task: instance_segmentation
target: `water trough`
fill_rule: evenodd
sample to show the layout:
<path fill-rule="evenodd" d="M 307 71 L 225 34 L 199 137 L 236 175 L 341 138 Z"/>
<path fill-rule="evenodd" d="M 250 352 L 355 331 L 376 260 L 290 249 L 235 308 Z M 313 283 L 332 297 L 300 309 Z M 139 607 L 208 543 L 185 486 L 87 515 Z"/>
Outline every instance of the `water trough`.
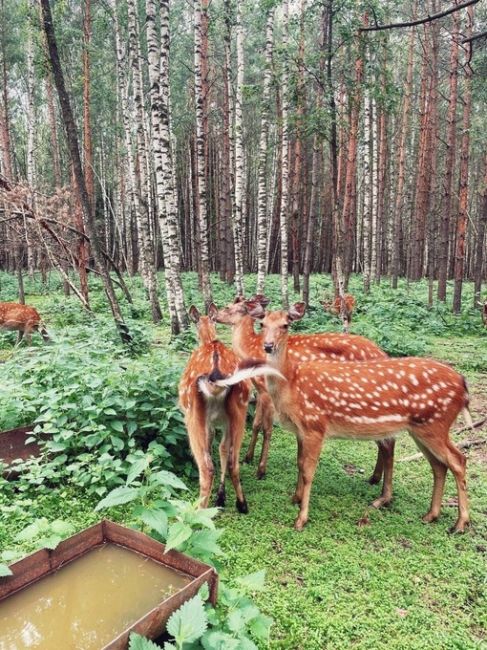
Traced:
<path fill-rule="evenodd" d="M 55 550 L 43 549 L 11 565 L 13 575 L 0 579 L 0 623 L 4 618 L 4 624 L 0 624 L 0 647 L 5 640 L 7 648 L 12 638 L 20 642 L 12 647 L 20 649 L 30 647 L 29 642 L 35 634 L 42 636 L 42 628 L 46 627 L 47 635 L 52 633 L 51 627 L 61 619 L 63 639 L 70 633 L 76 640 L 64 647 L 103 650 L 123 650 L 127 649 L 130 632 L 136 632 L 153 640 L 161 635 L 171 614 L 187 600 L 195 595 L 204 583 L 208 584 L 210 602 L 216 603 L 218 576 L 213 568 L 174 550 L 164 553 L 165 546 L 144 534 L 109 521 L 105 520 L 63 541 Z M 109 547 L 134 556 L 137 561 L 152 565 L 154 569 L 165 570 L 175 578 L 169 592 L 156 592 L 156 600 L 142 612 L 136 610 L 133 621 L 124 613 L 122 629 L 118 629 L 107 638 L 105 629 L 102 625 L 109 616 L 102 608 L 94 609 L 93 622 L 86 626 L 79 611 L 90 600 L 89 586 L 96 576 L 83 575 L 78 588 L 73 584 L 73 588 L 61 590 L 61 597 L 50 591 L 51 580 L 57 579 L 64 571 L 76 572 L 79 560 L 79 571 L 89 555 L 107 551 Z M 36 626 L 36 618 L 21 617 L 25 599 L 32 612 L 48 618 L 51 611 L 52 624 Z M 96 589 L 116 589 L 115 594 L 119 594 L 120 585 L 115 587 L 105 578 Z M 35 643 L 35 647 L 44 650 L 52 648 L 52 638 L 46 636 L 46 645 Z M 117 596 L 109 599 L 110 609 L 116 610 L 122 599 Z M 57 599 L 61 601 L 61 614 L 52 610 L 51 603 Z M 122 584 L 132 598 L 137 591 L 127 582 Z M 2 639 L 6 627 L 12 627 L 10 634 Z M 121 573 L 123 567 L 115 562 L 116 573 Z M 138 586 L 145 596 L 147 583 Z M 40 597 L 37 593 L 44 584 L 45 588 Z M 12 617 L 18 618 L 18 632 Z M 20 640 L 26 635 L 27 640 L 23 646 Z M 103 635 L 98 633 L 98 629 L 103 629 Z M 94 644 L 90 645 L 94 633 Z"/>

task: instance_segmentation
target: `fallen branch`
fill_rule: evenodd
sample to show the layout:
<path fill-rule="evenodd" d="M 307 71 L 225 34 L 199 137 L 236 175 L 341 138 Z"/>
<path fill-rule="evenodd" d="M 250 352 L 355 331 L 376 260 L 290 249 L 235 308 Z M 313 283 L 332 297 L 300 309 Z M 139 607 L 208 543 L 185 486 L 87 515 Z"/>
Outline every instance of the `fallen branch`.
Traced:
<path fill-rule="evenodd" d="M 478 438 L 474 439 L 469 439 L 462 441 L 455 446 L 459 449 L 467 449 L 473 447 L 481 446 L 487 443 L 487 438 Z M 454 436 L 468 430 L 480 428 L 484 424 L 487 422 L 487 417 L 474 423 L 472 427 L 464 427 L 458 431 L 454 432 Z M 424 455 L 420 452 L 404 458 L 399 459 L 397 462 L 406 462 L 418 460 L 424 458 Z"/>
<path fill-rule="evenodd" d="M 385 30 L 400 28 L 410 27 L 427 23 L 442 18 L 471 5 L 477 4 L 479 0 L 468 0 L 460 4 L 456 5 L 439 13 L 433 14 L 429 14 L 425 17 L 415 20 L 397 23 L 393 23 L 384 25 L 377 25 L 369 27 L 362 27 L 357 31 L 362 32 Z"/>

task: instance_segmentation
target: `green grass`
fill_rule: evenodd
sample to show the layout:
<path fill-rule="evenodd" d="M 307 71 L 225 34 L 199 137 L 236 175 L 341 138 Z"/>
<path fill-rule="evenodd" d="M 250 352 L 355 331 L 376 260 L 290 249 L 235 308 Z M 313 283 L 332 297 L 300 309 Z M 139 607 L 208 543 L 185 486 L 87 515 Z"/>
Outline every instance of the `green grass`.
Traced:
<path fill-rule="evenodd" d="M 257 604 L 274 619 L 270 647 L 296 650 L 395 649 L 487 649 L 487 448 L 467 451 L 472 526 L 465 535 L 451 536 L 446 532 L 456 519 L 456 508 L 446 504 L 439 522 L 425 526 L 420 519 L 429 507 L 433 475 L 425 460 L 395 464 L 394 499 L 390 507 L 380 511 L 368 507 L 380 489 L 366 482 L 375 462 L 375 444 L 333 441 L 324 448 L 312 490 L 309 525 L 299 534 L 292 527 L 298 509 L 289 502 L 296 479 L 296 447 L 293 435 L 276 427 L 273 436 L 266 480 L 255 480 L 256 466 L 242 465 L 242 478 L 250 510 L 248 516 L 236 513 L 230 484 L 226 511 L 219 516 L 219 524 L 226 529 L 220 542 L 226 553 L 225 570 L 238 576 L 263 568 L 267 570 L 266 587 L 256 595 Z M 353 278 L 352 291 L 358 295 L 359 309 L 352 330 L 378 333 L 395 348 L 421 345 L 424 353 L 448 361 L 466 375 L 471 390 L 474 418 L 487 413 L 487 342 L 477 314 L 466 305 L 461 317 L 456 319 L 437 308 L 431 311 L 425 308 L 426 284 L 402 285 L 398 295 L 386 287 L 375 287 L 370 298 L 359 296 L 359 278 Z M 0 493 L 0 549 L 13 547 L 15 534 L 38 517 L 63 518 L 80 529 L 100 519 L 94 511 L 95 499 L 65 485 L 48 491 L 18 493 L 11 486 Z M 38 295 L 26 299 L 40 308 L 55 336 L 72 337 L 73 343 L 92 328 L 74 300 L 64 301 L 54 280 L 52 290 L 41 296 L 38 285 L 26 287 Z M 153 342 L 147 358 L 184 357 L 187 352 L 170 348 L 167 326 L 150 326 L 137 279 L 132 281 L 139 313 L 136 320 Z M 337 329 L 337 322 L 315 308 L 303 322 L 303 329 Z M 102 336 L 111 336 L 103 299 L 98 291 L 94 296 Z M 397 441 L 397 459 L 417 451 L 406 434 Z M 201 303 L 193 273 L 185 279 L 188 302 Z M 11 351 L 12 336 L 0 335 L 0 354 L 22 358 L 23 351 Z M 328 278 L 313 278 L 312 293 L 314 301 L 330 283 Z M 15 285 L 2 278 L 0 299 L 14 299 Z M 233 289 L 217 283 L 217 303 L 230 301 Z M 452 476 L 448 477 L 444 502 L 457 494 Z M 270 292 L 276 300 L 279 283 L 272 277 Z M 124 522 L 124 509 L 119 507 L 114 516 Z M 250 292 L 255 278 L 245 278 Z M 401 304 L 399 313 L 394 303 L 396 298 Z M 196 480 L 191 487 L 196 495 Z"/>

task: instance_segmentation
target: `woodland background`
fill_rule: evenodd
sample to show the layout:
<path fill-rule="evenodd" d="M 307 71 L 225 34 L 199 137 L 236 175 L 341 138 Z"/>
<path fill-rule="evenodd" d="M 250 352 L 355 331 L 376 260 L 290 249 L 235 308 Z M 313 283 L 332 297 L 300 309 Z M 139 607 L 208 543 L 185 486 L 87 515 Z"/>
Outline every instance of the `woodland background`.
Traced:
<path fill-rule="evenodd" d="M 487 175 L 486 117 L 487 93 L 486 2 L 303 0 L 122 1 L 108 0 L 59 1 L 0 0 L 0 268 L 13 272 L 55 269 L 63 275 L 67 291 L 74 291 L 89 310 L 88 271 L 102 275 L 116 321 L 124 321 L 113 284 L 124 285 L 123 273 L 141 273 L 155 323 L 161 318 L 156 271 L 162 267 L 173 334 L 188 326 L 180 272 L 197 269 L 206 304 L 211 301 L 211 271 L 243 292 L 243 274 L 258 272 L 257 291 L 265 291 L 265 273 L 281 273 L 281 302 L 288 303 L 288 275 L 308 303 L 310 273 L 333 273 L 336 293 L 346 290 L 351 272 L 363 273 L 363 292 L 386 276 L 396 288 L 398 277 L 429 280 L 429 301 L 446 299 L 446 279 L 454 279 L 453 310 L 460 311 L 463 279 L 475 281 L 474 303 L 481 299 L 481 284 L 486 275 Z"/>

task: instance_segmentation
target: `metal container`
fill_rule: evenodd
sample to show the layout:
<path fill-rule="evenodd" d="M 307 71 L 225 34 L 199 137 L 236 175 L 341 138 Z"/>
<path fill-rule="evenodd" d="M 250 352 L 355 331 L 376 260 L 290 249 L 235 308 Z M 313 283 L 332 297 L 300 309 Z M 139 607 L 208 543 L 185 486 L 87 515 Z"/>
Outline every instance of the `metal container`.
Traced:
<path fill-rule="evenodd" d="M 25 460 L 31 457 L 37 457 L 42 453 L 38 443 L 35 441 L 26 444 L 26 440 L 31 436 L 35 425 L 29 425 L 27 426 L 19 427 L 11 430 L 0 432 L 0 461 L 8 466 L 4 473 L 5 478 L 14 478 L 18 476 L 18 472 L 14 469 L 7 468 L 17 459 Z M 48 437 L 46 434 L 41 434 L 44 439 Z"/>
<path fill-rule="evenodd" d="M 166 546 L 144 534 L 104 519 L 99 523 L 63 541 L 54 550 L 42 549 L 9 566 L 14 575 L 0 579 L 0 603 L 19 591 L 54 573 L 65 564 L 73 561 L 99 546 L 106 543 L 116 544 L 152 559 L 186 576 L 190 581 L 182 588 L 165 599 L 104 646 L 102 650 L 123 650 L 127 649 L 130 632 L 135 632 L 151 639 L 157 638 L 164 631 L 168 618 L 176 610 L 187 600 L 194 596 L 205 582 L 209 585 L 209 601 L 216 604 L 218 579 L 216 571 L 211 567 L 186 555 L 174 550 L 164 553 Z"/>

